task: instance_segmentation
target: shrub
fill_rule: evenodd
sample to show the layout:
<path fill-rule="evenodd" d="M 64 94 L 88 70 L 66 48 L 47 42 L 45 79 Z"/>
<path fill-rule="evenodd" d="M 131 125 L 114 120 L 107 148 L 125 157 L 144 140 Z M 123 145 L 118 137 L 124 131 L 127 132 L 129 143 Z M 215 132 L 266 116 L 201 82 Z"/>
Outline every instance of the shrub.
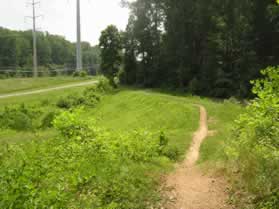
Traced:
<path fill-rule="evenodd" d="M 167 157 L 171 160 L 176 161 L 178 160 L 180 155 L 178 147 L 173 145 L 174 146 L 169 145 L 165 147 L 162 151 L 162 155 L 166 156 Z"/>
<path fill-rule="evenodd" d="M 73 72 L 72 76 L 75 77 L 87 77 L 88 75 L 87 71 L 85 70 L 80 70 L 82 71 L 77 71 Z"/>
<path fill-rule="evenodd" d="M 93 107 L 100 102 L 101 98 L 101 95 L 107 93 L 111 92 L 112 88 L 109 82 L 106 78 L 102 77 L 96 85 L 85 89 L 82 94 L 72 94 L 65 97 L 62 97 L 57 101 L 56 106 L 60 108 L 68 109 L 84 105 L 87 106 Z"/>
<path fill-rule="evenodd" d="M 44 106 L 49 106 L 51 103 L 52 102 L 48 99 L 44 99 L 41 101 L 41 105 Z"/>
<path fill-rule="evenodd" d="M 47 113 L 46 113 L 42 119 L 41 124 L 41 128 L 49 128 L 53 127 L 53 122 L 58 113 L 55 111 L 51 111 Z"/>
<path fill-rule="evenodd" d="M 54 119 L 53 124 L 56 129 L 59 130 L 63 137 L 69 138 L 76 137 L 84 137 L 89 135 L 93 133 L 93 129 L 91 129 L 92 125 L 89 121 L 81 119 L 80 114 L 82 111 L 82 109 L 77 109 L 72 112 L 65 111 L 63 112 Z"/>
<path fill-rule="evenodd" d="M 258 209 L 273 209 L 278 208 L 278 196 L 279 188 L 279 134 L 279 68 L 273 68 L 271 67 L 261 72 L 266 78 L 252 82 L 254 85 L 253 92 L 258 96 L 247 108 L 245 114 L 241 115 L 235 126 L 233 138 L 226 148 L 226 153 L 229 160 L 239 171 L 241 176 L 245 181 L 247 189 L 256 197 L 255 201 Z"/>
<path fill-rule="evenodd" d="M 101 77 L 98 82 L 96 86 L 98 92 L 99 91 L 100 93 L 104 93 L 108 92 L 107 93 L 112 91 L 112 86 L 109 80 L 105 77 Z"/>
<path fill-rule="evenodd" d="M 79 73 L 80 72 L 76 71 L 74 72 L 73 72 L 72 76 L 75 77 L 79 77 Z"/>
<path fill-rule="evenodd" d="M 82 77 L 87 77 L 88 75 L 87 71 L 83 70 L 79 72 L 79 76 Z"/>
<path fill-rule="evenodd" d="M 85 99 L 85 104 L 88 106 L 94 107 L 95 105 L 99 103 L 101 99 L 101 95 L 100 94 L 97 90 L 97 87 L 93 86 L 93 87 L 86 88 L 83 93 L 83 95 Z"/>
<path fill-rule="evenodd" d="M 160 199 L 155 191 L 156 179 L 151 175 L 150 166 L 154 167 L 160 158 L 159 150 L 160 140 L 156 134 L 149 133 L 145 131 L 137 131 L 125 134 L 118 134 L 105 131 L 101 128 L 96 127 L 96 124 L 82 119 L 80 115 L 82 110 L 77 110 L 72 112 L 66 111 L 57 116 L 54 122 L 54 126 L 62 134 L 59 138 L 47 140 L 20 145 L 12 145 L 3 150 L 0 159 L 0 208 L 108 208 L 126 209 L 131 208 L 136 209 L 149 208 L 155 201 Z"/>
<path fill-rule="evenodd" d="M 77 107 L 86 103 L 86 97 L 85 99 L 82 95 L 78 94 L 72 94 L 68 95 L 69 96 L 59 98 L 59 99 L 56 104 L 57 106 L 57 107 L 61 108 L 68 109 L 75 107 Z"/>
<path fill-rule="evenodd" d="M 14 111 L 16 112 L 10 112 L 8 118 L 6 119 L 7 125 L 7 127 L 12 129 L 21 131 L 25 130 L 29 130 L 32 129 L 32 119 L 26 114 L 22 112 L 18 112 Z"/>
<path fill-rule="evenodd" d="M 66 97 L 60 97 L 56 103 L 56 106 L 60 108 L 69 109 L 72 107 L 72 104 L 70 100 Z"/>
<path fill-rule="evenodd" d="M 22 105 L 18 105 L 14 106 L 6 107 L 4 109 L 0 114 L 0 122 L 1 128 L 8 128 L 21 131 L 26 130 L 30 130 L 35 127 L 35 120 L 41 113 L 41 111 L 36 108 L 32 107 L 28 107 L 23 104 Z"/>

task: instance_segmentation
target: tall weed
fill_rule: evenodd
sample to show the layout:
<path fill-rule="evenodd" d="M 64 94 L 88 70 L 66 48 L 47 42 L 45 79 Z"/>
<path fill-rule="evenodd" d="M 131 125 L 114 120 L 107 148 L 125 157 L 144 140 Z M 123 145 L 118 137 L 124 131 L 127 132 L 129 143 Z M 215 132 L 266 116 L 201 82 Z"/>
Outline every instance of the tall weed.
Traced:
<path fill-rule="evenodd" d="M 246 113 L 240 116 L 240 117 L 236 122 L 233 138 L 228 145 L 226 149 L 227 156 L 232 165 L 238 170 L 248 191 L 254 196 L 253 201 L 258 209 L 279 209 L 279 124 L 279 68 L 271 67 L 261 72 L 266 77 L 264 78 L 253 82 L 254 86 L 253 91 L 257 96 L 246 109 Z"/>

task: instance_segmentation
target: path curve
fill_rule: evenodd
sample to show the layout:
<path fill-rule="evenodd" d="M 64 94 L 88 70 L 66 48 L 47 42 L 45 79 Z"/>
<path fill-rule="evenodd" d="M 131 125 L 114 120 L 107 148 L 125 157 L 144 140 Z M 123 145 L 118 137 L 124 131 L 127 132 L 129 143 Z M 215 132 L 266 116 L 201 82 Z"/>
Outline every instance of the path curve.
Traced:
<path fill-rule="evenodd" d="M 90 85 L 95 84 L 99 81 L 85 81 L 87 82 L 83 82 L 71 84 L 55 87 L 48 88 L 36 90 L 34 90 L 23 92 L 19 92 L 15 93 L 7 94 L 0 95 L 0 99 L 6 99 L 6 98 L 22 96 L 30 95 L 44 93 L 52 91 L 67 89 L 75 87 L 87 86 Z"/>
<path fill-rule="evenodd" d="M 199 106 L 200 112 L 200 122 L 199 129 L 194 133 L 192 142 L 191 146 L 183 163 L 179 165 L 175 172 L 168 176 L 166 182 L 168 188 L 172 188 L 168 195 L 170 199 L 174 200 L 173 202 L 168 204 L 165 208 L 172 209 L 232 209 L 227 203 L 228 195 L 226 191 L 226 183 L 223 179 L 210 176 L 204 174 L 196 164 L 199 157 L 199 153 L 200 147 L 203 141 L 208 135 L 207 114 L 206 110 L 203 106 Z"/>

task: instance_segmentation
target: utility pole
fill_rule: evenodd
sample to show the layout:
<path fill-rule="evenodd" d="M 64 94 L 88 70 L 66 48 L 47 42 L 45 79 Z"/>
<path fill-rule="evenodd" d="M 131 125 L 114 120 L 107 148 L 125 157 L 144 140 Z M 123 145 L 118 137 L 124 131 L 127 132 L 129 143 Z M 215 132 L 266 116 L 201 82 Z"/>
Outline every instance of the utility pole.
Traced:
<path fill-rule="evenodd" d="M 38 77 L 38 69 L 37 52 L 37 42 L 36 25 L 36 19 L 41 16 L 36 16 L 36 5 L 40 3 L 39 1 L 31 0 L 33 1 L 29 3 L 32 7 L 32 16 L 28 17 L 32 19 L 33 23 L 32 36 L 33 34 L 33 77 Z"/>
<path fill-rule="evenodd" d="M 36 12 L 35 7 L 37 3 L 38 3 L 40 2 L 35 2 L 35 0 L 32 0 L 33 16 L 33 75 L 34 77 L 38 77 L 38 68 L 37 64 L 38 66 L 37 59 L 37 45 L 36 28 Z"/>
<path fill-rule="evenodd" d="M 77 11 L 77 35 L 76 52 L 76 70 L 78 71 L 82 70 L 83 66 L 82 65 L 82 56 L 81 39 L 81 32 L 80 15 L 80 0 L 77 0 L 77 9 L 76 7 Z"/>

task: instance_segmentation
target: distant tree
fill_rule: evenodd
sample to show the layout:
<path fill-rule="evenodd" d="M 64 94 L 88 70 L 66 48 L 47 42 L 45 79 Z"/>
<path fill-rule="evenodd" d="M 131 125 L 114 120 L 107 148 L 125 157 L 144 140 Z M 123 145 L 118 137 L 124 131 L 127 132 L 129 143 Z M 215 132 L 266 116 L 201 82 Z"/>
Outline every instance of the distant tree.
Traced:
<path fill-rule="evenodd" d="M 14 31 L 6 29 L 0 27 L 0 68 L 5 70 L 10 68 L 20 70 L 29 70 L 31 73 L 32 65 L 32 58 L 33 54 L 32 45 L 32 31 Z M 58 67 L 62 69 L 65 66 L 72 68 L 75 68 L 75 44 L 65 39 L 64 37 L 56 35 L 52 35 L 48 33 L 38 32 L 37 37 L 37 42 L 38 60 L 39 66 L 46 67 L 50 71 L 56 70 Z M 83 42 L 83 54 L 84 64 L 86 68 L 98 67 L 100 62 L 100 51 L 98 46 L 92 46 L 88 43 Z"/>
<path fill-rule="evenodd" d="M 121 41 L 121 36 L 116 26 L 112 25 L 109 25 L 103 32 L 102 30 L 101 36 L 99 40 L 99 44 L 101 51 L 101 69 L 104 75 L 109 79 L 112 84 L 114 84 L 114 78 L 117 74 L 119 71 L 121 63 L 121 48 L 122 50 Z"/>

